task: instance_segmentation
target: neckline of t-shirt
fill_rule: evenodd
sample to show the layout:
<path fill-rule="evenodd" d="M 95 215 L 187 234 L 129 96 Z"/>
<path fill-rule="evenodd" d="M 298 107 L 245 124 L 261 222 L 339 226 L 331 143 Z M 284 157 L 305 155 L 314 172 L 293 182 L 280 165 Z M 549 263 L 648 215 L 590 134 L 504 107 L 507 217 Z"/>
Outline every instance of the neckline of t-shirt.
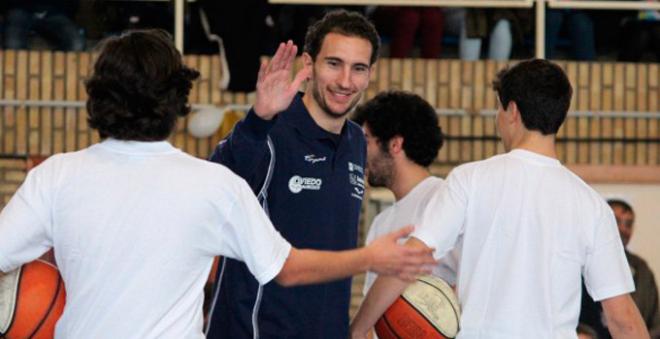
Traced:
<path fill-rule="evenodd" d="M 403 198 L 399 200 L 394 202 L 393 205 L 400 205 L 411 199 L 410 197 L 415 195 L 417 191 L 419 191 L 424 187 L 431 184 L 434 180 L 435 179 L 440 179 L 432 175 L 427 177 L 421 181 L 408 192 Z"/>
<path fill-rule="evenodd" d="M 543 155 L 538 153 L 523 149 L 514 149 L 508 153 L 517 157 L 536 162 L 543 165 L 561 166 L 561 162 L 558 159 Z"/>
<path fill-rule="evenodd" d="M 96 145 L 107 150 L 117 153 L 136 155 L 156 155 L 169 154 L 179 152 L 179 150 L 171 145 L 168 141 L 131 141 L 109 138 Z"/>

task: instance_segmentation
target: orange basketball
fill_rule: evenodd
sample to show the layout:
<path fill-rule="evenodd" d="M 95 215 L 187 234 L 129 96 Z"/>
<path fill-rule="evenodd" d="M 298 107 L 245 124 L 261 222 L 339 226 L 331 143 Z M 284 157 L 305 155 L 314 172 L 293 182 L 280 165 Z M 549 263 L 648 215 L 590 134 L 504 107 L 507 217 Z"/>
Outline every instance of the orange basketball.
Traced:
<path fill-rule="evenodd" d="M 451 287 L 440 278 L 432 276 L 425 276 L 417 279 L 417 281 L 408 287 L 404 292 L 386 311 L 376 324 L 375 329 L 379 339 L 435 339 L 455 338 L 459 329 L 460 312 L 458 301 Z"/>
<path fill-rule="evenodd" d="M 53 338 L 55 325 L 63 311 L 65 303 L 65 291 L 62 279 L 56 267 L 44 261 L 38 260 L 24 265 L 16 270 L 0 276 L 0 336 L 8 339 L 31 338 L 38 339 Z"/>

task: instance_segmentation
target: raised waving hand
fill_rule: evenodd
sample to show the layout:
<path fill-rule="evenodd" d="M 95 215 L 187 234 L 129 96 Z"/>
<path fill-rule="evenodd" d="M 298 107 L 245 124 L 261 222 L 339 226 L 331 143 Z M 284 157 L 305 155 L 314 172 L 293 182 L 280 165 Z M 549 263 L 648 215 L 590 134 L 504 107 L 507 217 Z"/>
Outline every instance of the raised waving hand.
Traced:
<path fill-rule="evenodd" d="M 256 88 L 256 98 L 254 108 L 255 113 L 261 118 L 266 120 L 270 120 L 280 112 L 289 107 L 301 84 L 309 75 L 310 69 L 305 67 L 297 73 L 293 79 L 291 79 L 291 72 L 297 53 L 297 46 L 290 40 L 286 43 L 281 43 L 271 60 L 262 62 L 259 70 Z"/>

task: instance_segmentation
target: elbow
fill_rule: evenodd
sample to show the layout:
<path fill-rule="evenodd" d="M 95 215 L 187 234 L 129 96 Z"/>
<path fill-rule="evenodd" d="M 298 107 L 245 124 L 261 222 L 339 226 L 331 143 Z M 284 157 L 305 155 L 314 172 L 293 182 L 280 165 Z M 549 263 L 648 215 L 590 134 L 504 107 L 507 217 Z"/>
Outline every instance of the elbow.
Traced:
<path fill-rule="evenodd" d="M 286 263 L 285 265 L 278 275 L 275 277 L 275 281 L 281 286 L 286 287 L 291 287 L 299 285 L 300 283 L 299 275 L 294 272 L 290 269 L 288 269 Z"/>
<path fill-rule="evenodd" d="M 299 267 L 297 257 L 298 259 L 298 251 L 293 248 L 290 254 L 279 273 L 275 278 L 275 281 L 280 285 L 284 287 L 289 287 L 296 286 L 302 284 L 302 273 Z"/>
<path fill-rule="evenodd" d="M 288 275 L 278 275 L 275 280 L 280 286 L 285 287 L 292 287 L 297 285 L 296 280 Z"/>

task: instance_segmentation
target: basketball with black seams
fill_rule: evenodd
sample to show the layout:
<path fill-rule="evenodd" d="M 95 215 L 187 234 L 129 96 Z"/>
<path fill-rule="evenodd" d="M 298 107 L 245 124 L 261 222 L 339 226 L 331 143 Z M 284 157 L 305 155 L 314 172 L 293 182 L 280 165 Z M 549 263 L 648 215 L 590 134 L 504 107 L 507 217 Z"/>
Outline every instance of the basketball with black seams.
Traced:
<path fill-rule="evenodd" d="M 459 330 L 460 316 L 460 307 L 456 296 L 452 288 L 443 280 L 434 276 L 424 276 L 419 278 L 404 291 L 386 311 L 374 326 L 379 339 L 445 339 L 455 338 Z"/>
<path fill-rule="evenodd" d="M 22 339 L 26 338 L 39 339 L 46 339 L 53 338 L 56 323 L 62 314 L 64 309 L 66 295 L 63 281 L 56 267 L 44 261 L 38 260 L 22 266 L 11 272 L 0 274 L 0 338 L 13 339 Z"/>

